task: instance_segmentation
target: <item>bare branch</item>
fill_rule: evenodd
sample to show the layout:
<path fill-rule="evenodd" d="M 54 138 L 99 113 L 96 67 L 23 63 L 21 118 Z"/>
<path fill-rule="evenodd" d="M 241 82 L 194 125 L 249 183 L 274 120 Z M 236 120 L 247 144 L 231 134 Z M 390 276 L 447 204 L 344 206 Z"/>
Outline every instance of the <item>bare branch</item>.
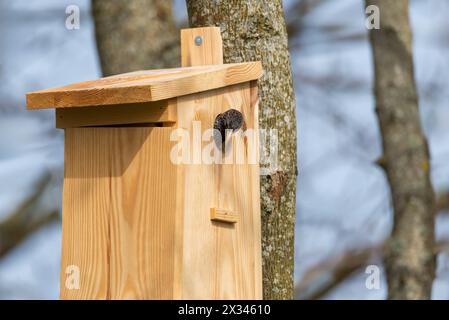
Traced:
<path fill-rule="evenodd" d="M 50 182 L 50 176 L 47 172 L 39 181 L 35 192 L 29 197 L 17 208 L 15 212 L 8 216 L 8 218 L 0 222 L 0 257 L 4 256 L 4 255 L 17 245 L 30 234 L 50 222 L 59 219 L 59 215 L 57 211 L 51 211 L 47 213 L 36 214 L 39 199 L 42 195 Z"/>
<path fill-rule="evenodd" d="M 312 267 L 304 276 L 300 282 L 295 287 L 295 298 L 303 300 L 314 300 L 322 298 L 332 290 L 337 287 L 345 280 L 375 259 L 382 259 L 386 251 L 386 243 L 358 250 L 350 250 L 336 257 L 333 257 Z M 437 255 L 437 253 L 449 252 L 449 239 L 445 239 L 437 242 L 434 251 Z"/>
<path fill-rule="evenodd" d="M 436 205 L 436 210 L 439 214 L 440 213 L 443 211 L 449 211 L 449 190 L 448 192 L 442 193 L 437 196 Z"/>
<path fill-rule="evenodd" d="M 310 269 L 299 283 L 295 286 L 295 298 L 303 300 L 313 300 L 321 298 L 362 267 L 367 264 L 373 259 L 382 255 L 384 248 L 383 244 L 359 250 L 350 250 L 343 254 L 325 261 Z"/>

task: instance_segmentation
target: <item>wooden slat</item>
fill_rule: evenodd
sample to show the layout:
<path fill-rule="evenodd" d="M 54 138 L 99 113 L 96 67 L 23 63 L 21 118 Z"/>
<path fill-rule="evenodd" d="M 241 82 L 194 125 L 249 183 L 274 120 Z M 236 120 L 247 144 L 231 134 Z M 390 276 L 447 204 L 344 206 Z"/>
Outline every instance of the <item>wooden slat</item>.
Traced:
<path fill-rule="evenodd" d="M 109 154 L 104 152 L 101 147 L 104 141 L 98 144 L 100 138 L 91 134 L 87 131 L 77 131 L 80 129 L 70 129 L 65 131 L 65 145 L 64 156 L 65 160 L 62 211 L 62 248 L 60 282 L 60 299 L 106 299 L 110 296 L 109 291 L 109 214 L 111 207 L 109 188 L 110 179 L 105 171 L 100 169 L 108 167 L 101 165 L 108 162 Z M 71 275 L 77 277 L 78 288 L 67 286 L 70 274 L 66 274 L 72 267 L 80 272 Z"/>
<path fill-rule="evenodd" d="M 27 93 L 27 109 L 78 107 L 145 102 L 162 100 L 223 87 L 257 79 L 263 74 L 260 62 L 249 62 L 233 64 L 201 66 L 161 70 L 141 71 L 73 84 L 61 87 Z"/>
<path fill-rule="evenodd" d="M 82 107 L 70 108 L 64 108 L 56 109 L 56 128 L 67 128 L 93 126 L 120 125 L 154 123 L 164 123 L 168 124 L 176 122 L 176 99 L 171 99 L 161 101 L 130 104 L 124 104 L 109 106 L 95 106 L 86 108 Z"/>
<path fill-rule="evenodd" d="M 63 198 L 63 231 L 62 246 L 61 299 L 173 299 L 175 235 L 176 187 L 176 166 L 171 162 L 169 157 L 172 144 L 169 139 L 172 128 L 73 128 L 65 130 L 65 172 Z M 79 289 L 67 288 L 65 284 L 68 276 L 64 271 L 71 266 L 79 267 L 80 274 Z"/>

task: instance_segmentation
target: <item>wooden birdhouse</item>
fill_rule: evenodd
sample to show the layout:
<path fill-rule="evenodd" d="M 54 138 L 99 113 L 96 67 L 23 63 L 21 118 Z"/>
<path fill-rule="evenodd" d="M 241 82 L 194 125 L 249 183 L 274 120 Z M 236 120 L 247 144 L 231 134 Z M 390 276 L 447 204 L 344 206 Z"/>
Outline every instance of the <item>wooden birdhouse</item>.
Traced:
<path fill-rule="evenodd" d="M 28 93 L 27 109 L 56 108 L 56 127 L 65 130 L 65 152 L 62 219 L 62 252 L 60 298 L 66 299 L 262 299 L 259 180 L 258 149 L 258 109 L 257 80 L 262 74 L 261 64 L 257 62 L 223 64 L 222 43 L 219 27 L 181 30 L 182 68 L 139 71 Z M 216 132 L 230 133 L 218 138 Z"/>

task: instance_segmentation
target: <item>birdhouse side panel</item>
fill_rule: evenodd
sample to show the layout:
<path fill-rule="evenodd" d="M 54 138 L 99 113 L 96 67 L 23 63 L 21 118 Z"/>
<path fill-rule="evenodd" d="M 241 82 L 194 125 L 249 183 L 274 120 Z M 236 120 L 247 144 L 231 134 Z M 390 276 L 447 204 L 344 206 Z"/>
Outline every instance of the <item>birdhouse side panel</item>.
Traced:
<path fill-rule="evenodd" d="M 65 170 L 63 200 L 63 229 L 61 283 L 61 299 L 173 299 L 176 195 L 176 167 L 170 160 L 170 151 L 172 146 L 170 139 L 171 128 L 147 127 L 131 127 L 65 129 Z M 79 276 L 78 282 L 73 280 L 74 271 L 78 270 Z"/>

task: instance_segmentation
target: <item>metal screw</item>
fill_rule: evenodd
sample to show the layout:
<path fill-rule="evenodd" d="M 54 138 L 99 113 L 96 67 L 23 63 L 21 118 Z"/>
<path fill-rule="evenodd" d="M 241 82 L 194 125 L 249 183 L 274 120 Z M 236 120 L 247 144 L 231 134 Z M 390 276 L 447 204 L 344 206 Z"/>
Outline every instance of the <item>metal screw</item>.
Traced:
<path fill-rule="evenodd" d="M 203 42 L 203 38 L 200 36 L 196 36 L 194 42 L 195 40 L 195 45 L 200 46 L 201 46 Z"/>

